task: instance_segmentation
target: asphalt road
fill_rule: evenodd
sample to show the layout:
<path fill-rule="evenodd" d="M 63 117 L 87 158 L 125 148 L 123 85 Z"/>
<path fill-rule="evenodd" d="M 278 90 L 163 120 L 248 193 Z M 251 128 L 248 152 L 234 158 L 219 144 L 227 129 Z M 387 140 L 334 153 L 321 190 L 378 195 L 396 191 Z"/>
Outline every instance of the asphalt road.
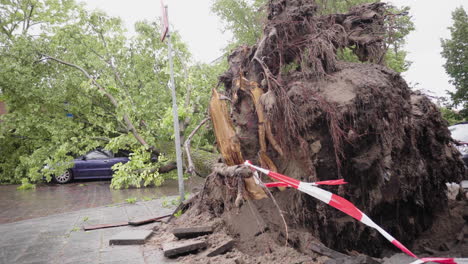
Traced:
<path fill-rule="evenodd" d="M 0 224 L 13 222 L 40 217 L 67 212 L 71 212 L 83 209 L 111 205 L 125 202 L 127 198 L 135 198 L 139 201 L 165 197 L 178 194 L 177 180 L 167 180 L 162 186 L 155 188 L 139 188 L 119 190 L 114 190 L 109 188 L 110 181 L 82 181 L 64 185 L 52 184 L 44 184 L 38 185 L 34 190 L 21 191 L 15 190 L 19 185 L 0 185 Z M 190 192 L 202 185 L 204 179 L 200 178 L 195 178 L 186 181 L 185 190 Z"/>

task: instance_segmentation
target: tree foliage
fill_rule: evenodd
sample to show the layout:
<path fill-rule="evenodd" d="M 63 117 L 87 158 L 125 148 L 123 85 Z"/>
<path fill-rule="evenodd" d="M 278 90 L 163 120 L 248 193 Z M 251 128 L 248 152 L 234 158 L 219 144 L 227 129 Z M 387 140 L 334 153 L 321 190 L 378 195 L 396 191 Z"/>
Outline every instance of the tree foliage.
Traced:
<path fill-rule="evenodd" d="M 3 0 L 0 15 L 0 82 L 1 96 L 8 106 L 10 112 L 4 116 L 0 132 L 0 182 L 18 182 L 23 178 L 28 178 L 33 182 L 63 171 L 71 166 L 70 160 L 95 148 L 105 148 L 113 151 L 128 150 L 132 152 L 130 163 L 115 166 L 117 172 L 112 186 L 117 188 L 162 183 L 164 176 L 159 174 L 157 169 L 163 161 L 173 158 L 174 146 L 170 139 L 173 134 L 172 122 L 167 122 L 167 113 L 171 111 L 171 99 L 168 86 L 169 74 L 166 45 L 159 40 L 159 23 L 146 21 L 135 23 L 136 35 L 130 36 L 125 31 L 121 20 L 98 11 L 90 11 L 70 0 Z M 185 133 L 206 115 L 201 106 L 207 104 L 209 91 L 216 81 L 216 75 L 207 76 L 205 71 L 206 65 L 189 65 L 190 55 L 177 33 L 172 33 L 173 46 L 177 54 L 175 61 L 175 77 L 181 115 L 187 123 Z M 205 131 L 196 142 L 206 144 L 209 139 Z M 159 163 L 153 164 L 154 156 L 164 153 L 166 158 L 161 158 Z M 45 163 L 51 165 L 49 170 L 44 168 Z M 210 71 L 216 72 L 218 68 L 214 67 Z"/>
<path fill-rule="evenodd" d="M 214 0 L 212 7 L 212 11 L 221 18 L 224 23 L 224 30 L 229 31 L 233 33 L 234 38 L 229 45 L 228 49 L 236 47 L 240 45 L 253 45 L 261 37 L 262 31 L 262 23 L 266 13 L 264 8 L 267 1 L 265 0 Z"/>
<path fill-rule="evenodd" d="M 464 122 L 465 120 L 461 114 L 447 107 L 440 107 L 439 109 L 441 113 L 443 118 L 447 121 L 450 126 L 461 122 Z"/>
<path fill-rule="evenodd" d="M 212 11 L 220 17 L 224 22 L 224 30 L 229 31 L 233 33 L 233 39 L 227 48 L 228 50 L 243 44 L 251 45 L 255 44 L 262 34 L 262 22 L 266 16 L 265 7 L 268 2 L 267 0 L 214 0 L 212 7 Z M 389 67 L 398 72 L 404 72 L 409 68 L 410 62 L 406 60 L 407 53 L 403 49 L 406 37 L 410 32 L 414 30 L 414 25 L 409 15 L 408 17 L 409 7 L 403 7 L 399 8 L 391 7 L 388 11 L 386 22 L 387 30 L 386 39 L 385 54 L 381 59 L 380 63 L 385 64 Z M 361 4 L 379 2 L 375 0 L 316 0 L 319 14 L 324 15 L 347 12 L 352 7 Z M 346 48 L 337 52 L 339 58 L 346 61 L 359 62 L 359 60 L 350 48 Z"/>
<path fill-rule="evenodd" d="M 449 28 L 451 35 L 450 39 L 442 39 L 441 42 L 443 50 L 441 54 L 446 59 L 446 63 L 444 65 L 446 71 L 450 78 L 450 82 L 455 86 L 456 91 L 450 94 L 455 106 L 462 106 L 464 109 L 460 112 L 464 117 L 468 117 L 468 16 L 465 10 L 461 6 L 452 13 L 453 25 Z"/>

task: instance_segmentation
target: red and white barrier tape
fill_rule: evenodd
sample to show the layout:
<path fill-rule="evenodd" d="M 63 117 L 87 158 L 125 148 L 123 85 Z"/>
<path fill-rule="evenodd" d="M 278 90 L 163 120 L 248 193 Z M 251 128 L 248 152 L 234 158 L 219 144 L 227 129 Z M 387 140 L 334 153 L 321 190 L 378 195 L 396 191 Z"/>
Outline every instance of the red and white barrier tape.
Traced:
<path fill-rule="evenodd" d="M 317 187 L 319 185 L 334 185 L 345 184 L 344 180 L 335 180 L 310 183 L 302 182 L 298 180 L 254 165 L 250 161 L 246 160 L 244 164 L 257 171 L 259 171 L 278 181 L 279 182 L 267 183 L 264 185 L 267 187 L 291 187 L 308 194 L 313 197 L 347 214 L 368 226 L 369 226 L 375 229 L 394 245 L 402 251 L 410 256 L 419 259 L 410 264 L 416 264 L 430 262 L 434 262 L 448 264 L 468 264 L 468 259 L 454 258 L 419 258 L 412 252 L 387 232 L 379 226 L 360 210 L 347 200 L 342 197 Z M 259 176 L 255 174 L 256 179 Z"/>
<path fill-rule="evenodd" d="M 409 264 L 420 264 L 428 262 L 434 262 L 448 264 L 468 264 L 468 259 L 466 258 L 421 258 Z"/>

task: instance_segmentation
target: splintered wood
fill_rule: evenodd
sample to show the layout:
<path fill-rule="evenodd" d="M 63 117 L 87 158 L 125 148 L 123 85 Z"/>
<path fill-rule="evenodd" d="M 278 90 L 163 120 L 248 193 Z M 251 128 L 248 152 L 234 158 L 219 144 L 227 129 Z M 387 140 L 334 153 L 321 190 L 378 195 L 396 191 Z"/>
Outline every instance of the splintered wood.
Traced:
<path fill-rule="evenodd" d="M 240 143 L 238 138 L 236 135 L 232 121 L 229 116 L 226 103 L 219 99 L 219 93 L 213 89 L 209 110 L 217 141 L 218 147 L 225 161 L 226 165 L 231 166 L 243 164 L 244 162 L 240 148 Z M 244 179 L 245 185 L 250 197 L 254 199 L 262 199 L 267 197 L 264 191 L 257 185 L 252 177 Z"/>
<path fill-rule="evenodd" d="M 251 82 L 242 76 L 235 80 L 235 85 L 241 90 L 245 92 L 250 95 L 254 104 L 257 115 L 258 121 L 258 136 L 260 147 L 258 154 L 259 160 L 261 167 L 268 169 L 275 172 L 279 172 L 278 171 L 277 167 L 271 159 L 267 154 L 267 139 L 271 146 L 282 156 L 283 152 L 277 141 L 275 140 L 271 131 L 271 126 L 269 121 L 265 119 L 264 109 L 260 99 L 264 93 L 262 89 L 260 88 L 256 82 Z M 278 187 L 280 190 L 284 190 L 286 187 Z"/>
<path fill-rule="evenodd" d="M 244 161 L 240 147 L 240 143 L 235 131 L 234 126 L 228 112 L 226 102 L 220 99 L 219 93 L 214 88 L 209 106 L 210 113 L 219 149 L 227 166 L 241 165 Z M 263 105 L 261 103 L 261 98 L 264 93 L 256 82 L 252 82 L 241 76 L 234 81 L 237 91 L 242 90 L 250 96 L 254 105 L 258 120 L 258 137 L 260 148 L 258 152 L 258 156 L 261 166 L 275 172 L 278 171 L 277 167 L 267 154 L 267 141 L 276 152 L 282 157 L 283 151 L 273 136 L 270 123 L 265 117 Z M 244 179 L 246 189 L 253 199 L 262 199 L 266 197 L 265 193 L 255 182 L 252 177 Z M 286 187 L 279 187 L 283 191 Z"/>

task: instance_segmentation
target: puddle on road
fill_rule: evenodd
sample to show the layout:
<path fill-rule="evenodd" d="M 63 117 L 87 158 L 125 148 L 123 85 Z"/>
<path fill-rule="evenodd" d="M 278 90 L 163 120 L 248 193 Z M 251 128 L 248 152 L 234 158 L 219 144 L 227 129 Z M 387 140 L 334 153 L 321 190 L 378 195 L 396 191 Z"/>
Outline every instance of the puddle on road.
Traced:
<path fill-rule="evenodd" d="M 69 184 L 62 185 L 54 184 L 39 184 L 34 190 L 22 191 L 15 190 L 19 185 L 8 185 L 0 186 L 0 224 L 19 221 L 38 217 L 96 207 L 124 203 L 127 198 L 135 198 L 139 201 L 150 199 L 161 198 L 166 196 L 179 195 L 177 180 L 166 180 L 163 185 L 159 187 L 143 188 L 137 188 L 118 190 L 114 190 L 109 187 L 111 181 L 79 181 Z M 185 182 L 185 192 L 192 192 L 197 191 L 204 184 L 204 179 L 199 177 L 193 177 Z"/>

